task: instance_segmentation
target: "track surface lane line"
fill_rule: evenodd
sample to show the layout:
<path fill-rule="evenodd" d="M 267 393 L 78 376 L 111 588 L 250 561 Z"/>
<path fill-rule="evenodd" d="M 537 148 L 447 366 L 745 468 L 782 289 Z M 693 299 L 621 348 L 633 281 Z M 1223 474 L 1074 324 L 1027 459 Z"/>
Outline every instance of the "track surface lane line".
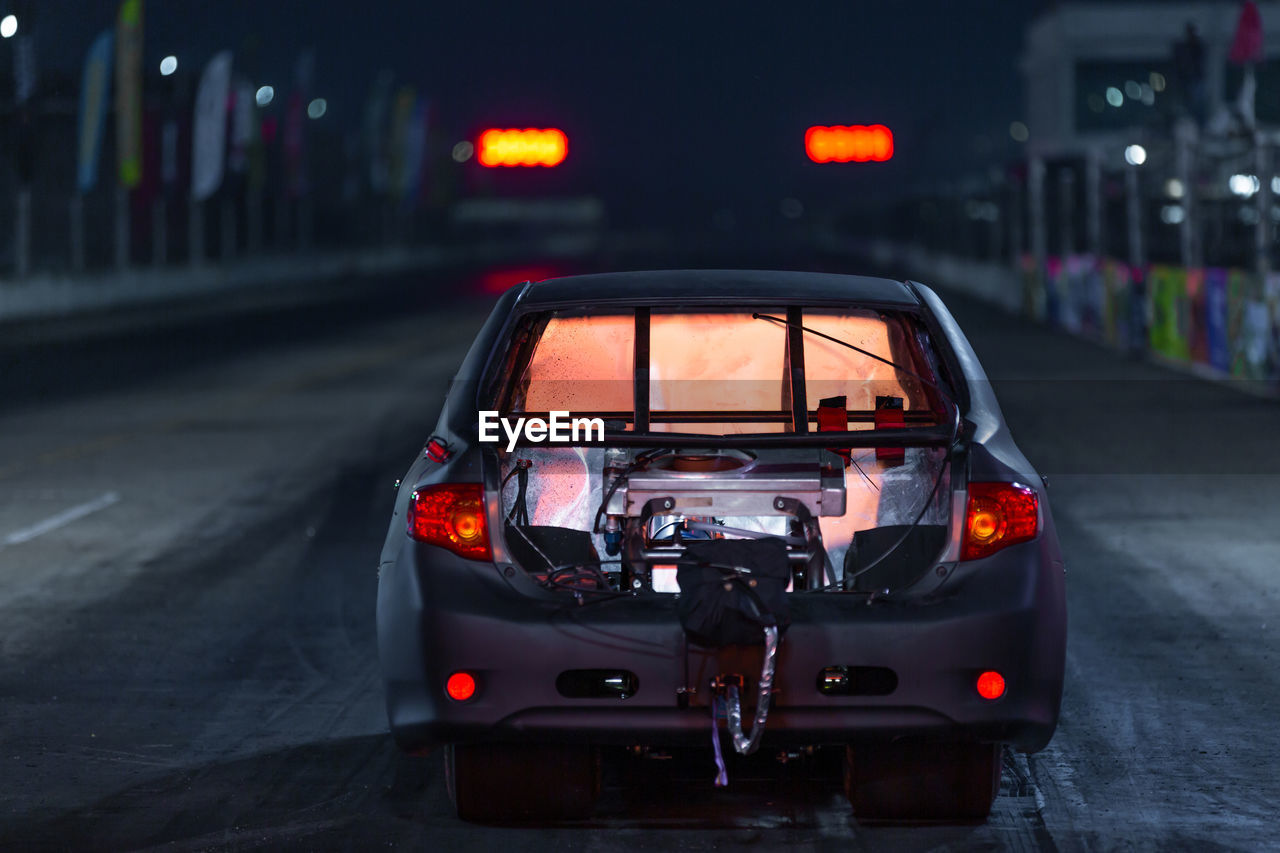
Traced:
<path fill-rule="evenodd" d="M 120 501 L 120 494 L 114 491 L 109 491 L 90 501 L 73 507 L 30 526 L 20 529 L 9 534 L 0 542 L 0 549 L 25 543 L 115 504 Z"/>
<path fill-rule="evenodd" d="M 306 371 L 300 375 L 276 380 L 261 387 L 242 391 L 219 405 L 218 412 L 223 415 L 252 411 L 268 402 L 327 383 L 370 371 L 411 356 L 421 354 L 423 346 L 418 340 L 381 346 L 372 351 L 348 358 L 340 363 Z M 90 440 L 76 442 L 49 450 L 32 457 L 0 466 L 0 481 L 35 468 L 84 458 L 115 447 L 120 444 L 156 434 L 177 432 L 208 415 L 204 409 L 193 407 L 182 413 L 160 419 L 139 429 L 96 437 Z"/>

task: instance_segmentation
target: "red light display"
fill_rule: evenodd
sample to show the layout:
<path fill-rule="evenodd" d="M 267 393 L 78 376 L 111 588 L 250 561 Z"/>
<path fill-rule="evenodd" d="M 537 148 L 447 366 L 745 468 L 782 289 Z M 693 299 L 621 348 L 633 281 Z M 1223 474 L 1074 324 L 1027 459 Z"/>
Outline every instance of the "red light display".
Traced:
<path fill-rule="evenodd" d="M 805 136 L 805 149 L 810 159 L 817 163 L 838 162 L 883 162 L 891 159 L 894 151 L 893 133 L 885 126 L 877 124 L 868 126 L 815 126 L 808 129 Z"/>
<path fill-rule="evenodd" d="M 459 702 L 466 701 L 474 696 L 476 689 L 476 683 L 474 678 L 469 672 L 459 671 L 449 676 L 446 683 L 446 693 L 452 699 Z"/>
<path fill-rule="evenodd" d="M 985 671 L 979 675 L 976 685 L 979 694 L 983 699 L 993 700 L 1001 697 L 1005 691 L 1005 681 L 1002 675 L 995 671 Z"/>
<path fill-rule="evenodd" d="M 526 128 L 522 129 L 489 129 L 481 133 L 476 147 L 478 160 L 482 166 L 491 167 L 540 166 L 553 167 L 564 161 L 567 155 L 567 137 L 561 130 L 553 128 L 549 129 Z"/>

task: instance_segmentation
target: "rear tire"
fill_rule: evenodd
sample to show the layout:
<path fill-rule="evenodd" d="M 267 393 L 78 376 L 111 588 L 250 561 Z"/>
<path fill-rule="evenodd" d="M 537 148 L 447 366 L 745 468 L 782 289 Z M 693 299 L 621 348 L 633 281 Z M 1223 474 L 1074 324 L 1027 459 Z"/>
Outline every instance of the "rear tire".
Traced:
<path fill-rule="evenodd" d="M 999 787 L 1002 751 L 999 744 L 900 740 L 885 744 L 855 744 L 846 748 L 845 769 L 845 790 L 859 822 L 979 822 L 986 819 Z"/>
<path fill-rule="evenodd" d="M 462 820 L 485 823 L 535 822 L 583 819 L 591 817 L 600 786 L 600 764 L 597 752 L 590 747 L 498 744 L 457 744 L 444 749 L 446 782 L 451 801 Z"/>

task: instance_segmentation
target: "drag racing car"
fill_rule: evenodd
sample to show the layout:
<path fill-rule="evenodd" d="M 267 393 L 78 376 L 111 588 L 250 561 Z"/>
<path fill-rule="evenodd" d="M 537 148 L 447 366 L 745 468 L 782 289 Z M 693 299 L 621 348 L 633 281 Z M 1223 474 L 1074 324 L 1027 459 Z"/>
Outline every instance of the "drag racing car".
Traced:
<path fill-rule="evenodd" d="M 859 820 L 981 820 L 999 789 L 1002 748 L 1039 751 L 1055 732 L 1063 682 L 1066 624 L 1063 564 L 1043 479 L 1016 448 L 977 356 L 937 294 L 917 282 L 818 273 L 696 270 L 585 275 L 517 285 L 501 297 L 461 365 L 435 429 L 402 480 L 380 562 L 376 625 L 390 729 L 402 749 L 421 754 L 442 746 L 450 795 L 461 818 L 480 821 L 555 820 L 589 817 L 600 785 L 600 756 L 607 751 L 715 747 L 711 784 L 728 784 L 724 754 L 795 750 L 839 751 L 849 800 Z"/>

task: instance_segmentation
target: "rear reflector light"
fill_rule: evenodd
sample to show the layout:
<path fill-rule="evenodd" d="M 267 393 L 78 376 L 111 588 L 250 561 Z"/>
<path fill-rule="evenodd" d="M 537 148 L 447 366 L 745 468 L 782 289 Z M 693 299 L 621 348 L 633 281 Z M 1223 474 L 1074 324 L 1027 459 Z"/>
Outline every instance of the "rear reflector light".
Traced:
<path fill-rule="evenodd" d="M 1034 539 L 1038 533 L 1038 500 L 1036 492 L 1028 487 L 1009 483 L 969 483 L 968 488 L 968 501 L 960 560 L 970 560 L 986 557 L 1009 545 Z"/>
<path fill-rule="evenodd" d="M 992 700 L 1000 698 L 1005 693 L 1005 681 L 1000 673 L 993 671 L 985 671 L 979 675 L 976 684 L 977 691 L 982 698 Z"/>
<path fill-rule="evenodd" d="M 460 702 L 465 701 L 473 697 L 476 691 L 476 679 L 468 672 L 455 672 L 447 679 L 445 688 L 448 696 L 452 699 Z"/>
<path fill-rule="evenodd" d="M 415 540 L 445 548 L 460 556 L 475 560 L 490 560 L 492 555 L 485 511 L 482 486 L 478 484 L 447 484 L 428 487 L 414 492 L 411 497 L 408 510 L 407 527 L 408 535 Z"/>
<path fill-rule="evenodd" d="M 451 455 L 445 443 L 440 439 L 434 437 L 430 439 L 425 448 L 425 457 L 431 461 L 438 463 L 444 463 Z"/>

